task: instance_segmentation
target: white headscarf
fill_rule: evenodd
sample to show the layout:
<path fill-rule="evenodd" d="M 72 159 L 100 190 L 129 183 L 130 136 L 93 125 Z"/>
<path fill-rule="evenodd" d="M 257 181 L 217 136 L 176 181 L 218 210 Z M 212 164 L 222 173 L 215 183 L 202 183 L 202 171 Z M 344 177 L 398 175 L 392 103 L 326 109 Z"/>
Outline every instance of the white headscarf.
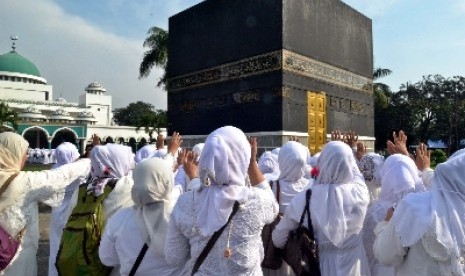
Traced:
<path fill-rule="evenodd" d="M 162 158 L 168 153 L 167 148 L 157 149 L 152 155 L 151 158 Z"/>
<path fill-rule="evenodd" d="M 273 154 L 269 151 L 265 151 L 260 157 L 258 161 L 258 165 L 260 170 L 263 174 L 279 172 L 278 157 L 278 156 Z"/>
<path fill-rule="evenodd" d="M 325 145 L 318 160 L 317 166 L 319 173 L 314 184 L 312 189 L 311 208 L 311 214 L 314 225 L 318 225 L 319 231 L 337 247 L 341 247 L 346 239 L 351 236 L 360 232 L 363 225 L 364 217 L 369 200 L 369 195 L 363 177 L 358 168 L 351 148 L 345 143 L 338 141 L 331 141 Z"/>
<path fill-rule="evenodd" d="M 199 162 L 199 175 L 202 186 L 198 193 L 199 194 L 200 208 L 198 212 L 197 225 L 200 230 L 200 234 L 204 236 L 210 236 L 227 222 L 232 210 L 235 201 L 243 202 L 247 200 L 249 187 L 250 183 L 248 179 L 248 168 L 250 163 L 251 153 L 251 147 L 245 135 L 240 129 L 231 126 L 227 126 L 218 129 L 211 133 L 207 138 Z"/>
<path fill-rule="evenodd" d="M 280 173 L 279 179 L 280 187 L 280 200 L 281 198 L 280 206 L 281 210 L 280 211 L 284 213 L 287 206 L 296 194 L 306 189 L 309 183 L 308 179 L 304 178 L 307 167 L 306 160 L 307 162 L 307 149 L 301 144 L 294 141 L 287 142 L 281 147 L 278 158 Z"/>
<path fill-rule="evenodd" d="M 23 137 L 17 134 L 10 132 L 0 133 L 0 187 L 4 185 L 7 180 L 13 175 L 20 172 L 23 159 L 27 153 L 29 144 Z M 16 198 L 10 194 L 7 198 L 4 193 L 0 200 L 0 211 L 13 203 Z M 11 185 L 10 187 L 7 189 L 11 189 Z"/>
<path fill-rule="evenodd" d="M 97 196 L 103 193 L 104 188 L 109 179 L 119 179 L 129 174 L 134 167 L 133 155 L 130 147 L 117 144 L 109 143 L 110 144 L 94 146 L 91 152 L 91 172 L 92 182 L 87 189 L 91 190 Z"/>
<path fill-rule="evenodd" d="M 195 145 L 194 146 L 192 149 L 193 153 L 198 156 L 199 159 L 205 145 L 205 143 L 199 143 Z"/>
<path fill-rule="evenodd" d="M 142 238 L 157 255 L 164 255 L 164 249 L 165 239 L 171 212 L 173 207 L 171 203 L 171 194 L 174 181 L 170 162 L 157 158 L 150 158 L 137 164 L 134 173 L 134 184 L 131 192 L 132 198 L 135 204 L 136 218 L 139 228 L 141 232 Z"/>
<path fill-rule="evenodd" d="M 51 167 L 54 169 L 61 167 L 63 165 L 76 161 L 80 156 L 79 152 L 74 144 L 68 142 L 64 142 L 57 147 L 55 151 L 56 161 L 56 163 Z"/>
<path fill-rule="evenodd" d="M 419 176 L 419 172 L 413 160 L 408 156 L 400 154 L 394 154 L 387 158 L 382 169 L 381 178 L 381 190 L 379 200 L 388 202 L 393 205 L 400 201 L 405 195 L 411 192 L 421 192 L 425 190 L 421 179 Z"/>
<path fill-rule="evenodd" d="M 429 192 L 414 194 L 410 194 L 403 200 L 399 204 L 392 218 L 397 231 L 401 240 L 403 246 L 408 247 L 418 242 L 431 227 L 439 243 L 446 248 L 451 261 L 445 262 L 439 262 L 440 266 L 451 266 L 453 275 L 462 275 L 465 273 L 464 266 L 459 263 L 460 259 L 465 257 L 465 179 L 463 176 L 463 171 L 465 167 L 465 155 L 463 151 L 452 156 L 445 162 L 436 166 L 431 188 Z"/>
<path fill-rule="evenodd" d="M 150 158 L 156 151 L 157 150 L 155 145 L 151 144 L 144 146 L 137 151 L 135 155 L 135 159 L 134 159 L 136 164 L 147 158 Z"/>

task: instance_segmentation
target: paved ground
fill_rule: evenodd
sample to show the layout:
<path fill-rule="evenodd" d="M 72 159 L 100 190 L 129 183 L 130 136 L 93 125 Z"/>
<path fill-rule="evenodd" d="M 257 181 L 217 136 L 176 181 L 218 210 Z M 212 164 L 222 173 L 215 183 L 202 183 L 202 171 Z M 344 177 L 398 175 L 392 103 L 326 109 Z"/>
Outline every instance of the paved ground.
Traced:
<path fill-rule="evenodd" d="M 38 276 L 47 276 L 48 272 L 49 247 L 49 225 L 50 215 L 49 210 L 45 209 L 41 209 L 39 216 L 39 220 L 40 238 L 38 251 L 37 255 L 38 269 Z"/>

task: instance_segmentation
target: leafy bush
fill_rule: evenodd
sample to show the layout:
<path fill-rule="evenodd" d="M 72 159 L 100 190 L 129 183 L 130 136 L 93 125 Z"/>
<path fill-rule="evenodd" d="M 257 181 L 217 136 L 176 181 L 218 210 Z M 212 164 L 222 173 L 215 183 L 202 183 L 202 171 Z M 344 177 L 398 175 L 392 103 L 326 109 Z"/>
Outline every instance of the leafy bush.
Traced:
<path fill-rule="evenodd" d="M 431 154 L 431 166 L 432 168 L 436 167 L 437 164 L 445 162 L 447 160 L 447 156 L 445 152 L 443 150 L 439 149 L 435 149 Z"/>

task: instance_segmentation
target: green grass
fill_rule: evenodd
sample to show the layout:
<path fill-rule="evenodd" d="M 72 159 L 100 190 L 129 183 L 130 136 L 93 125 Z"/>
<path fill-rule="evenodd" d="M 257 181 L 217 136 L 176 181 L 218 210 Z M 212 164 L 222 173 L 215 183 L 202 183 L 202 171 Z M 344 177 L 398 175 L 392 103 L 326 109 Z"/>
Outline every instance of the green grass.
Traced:
<path fill-rule="evenodd" d="M 34 171 L 49 170 L 51 168 L 51 164 L 46 164 L 48 165 L 42 164 L 31 164 L 27 163 L 24 168 L 23 171 Z"/>

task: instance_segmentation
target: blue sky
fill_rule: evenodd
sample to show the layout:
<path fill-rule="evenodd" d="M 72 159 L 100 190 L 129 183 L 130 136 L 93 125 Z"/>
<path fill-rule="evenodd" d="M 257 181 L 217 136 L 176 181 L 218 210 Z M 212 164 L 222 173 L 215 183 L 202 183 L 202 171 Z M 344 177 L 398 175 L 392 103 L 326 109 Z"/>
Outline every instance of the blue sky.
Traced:
<path fill-rule="evenodd" d="M 42 74 L 54 87 L 54 98 L 62 96 L 71 101 L 77 101 L 79 94 L 83 93 L 85 86 L 93 81 L 99 81 L 113 97 L 115 107 L 125 106 L 129 103 L 139 100 L 150 102 L 158 108 L 166 109 L 166 93 L 155 87 L 156 82 L 161 71 L 155 69 L 149 78 L 138 81 L 138 67 L 144 51 L 142 44 L 148 29 L 152 26 L 168 27 L 168 17 L 200 2 L 200 0 L 51 0 L 0 0 L 0 54 L 9 51 L 11 44 L 9 40 L 10 34 L 16 34 L 20 39 L 18 43 L 18 52 L 34 62 L 39 68 Z M 457 75 L 465 76 L 465 0 L 345 0 L 343 1 L 372 19 L 373 24 L 374 66 L 392 69 L 393 74 L 380 80 L 390 86 L 396 92 L 401 84 L 420 81 L 425 74 L 440 74 L 447 78 Z"/>

